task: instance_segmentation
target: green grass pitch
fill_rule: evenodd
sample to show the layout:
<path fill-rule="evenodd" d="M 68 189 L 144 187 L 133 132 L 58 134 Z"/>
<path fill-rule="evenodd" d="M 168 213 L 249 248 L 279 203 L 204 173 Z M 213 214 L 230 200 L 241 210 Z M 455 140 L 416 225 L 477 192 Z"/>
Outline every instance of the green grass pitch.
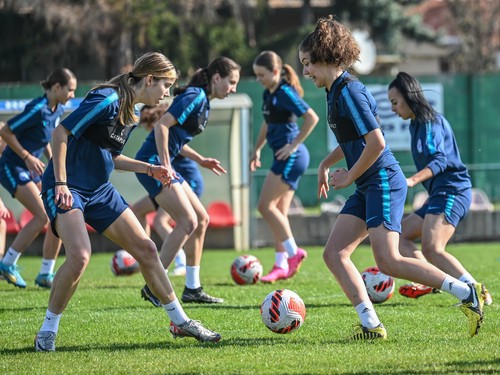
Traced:
<path fill-rule="evenodd" d="M 355 311 L 324 264 L 321 247 L 308 247 L 309 255 L 298 275 L 292 279 L 268 285 L 237 286 L 229 275 L 230 264 L 240 253 L 228 250 L 206 250 L 203 256 L 201 275 L 202 282 L 208 293 L 225 298 L 225 303 L 216 306 L 184 304 L 185 310 L 190 317 L 221 333 L 223 339 L 217 344 L 202 344 L 187 338 L 174 340 L 168 332 L 169 319 L 162 309 L 154 307 L 140 298 L 140 290 L 144 283 L 141 274 L 125 277 L 114 277 L 109 268 L 111 254 L 95 254 L 74 296 L 62 317 L 54 353 L 35 353 L 32 340 L 42 323 L 50 292 L 36 287 L 33 283 L 40 266 L 40 258 L 27 256 L 18 261 L 29 287 L 22 291 L 0 280 L 0 374 L 312 374 L 500 374 L 500 243 L 449 245 L 448 250 L 455 255 L 478 280 L 486 284 L 493 297 L 493 304 L 485 307 L 485 322 L 478 336 L 468 338 L 466 316 L 454 305 L 457 300 L 445 293 L 425 296 L 417 300 L 405 299 L 397 293 L 385 303 L 375 306 L 378 314 L 388 331 L 388 340 L 383 342 L 351 342 L 347 339 L 358 320 Z M 297 331 L 287 335 L 279 335 L 268 330 L 261 321 L 259 310 L 261 302 L 270 291 L 280 288 L 291 289 L 300 295 L 306 305 L 307 313 L 304 325 Z M 368 247 L 362 246 L 355 253 L 353 259 L 359 270 L 374 265 L 372 253 Z M 261 259 L 266 273 L 272 266 L 275 252 L 266 248 L 249 252 Z M 182 292 L 184 278 L 175 277 L 171 279 L 179 296 Z M 405 280 L 396 280 L 396 290 Z"/>

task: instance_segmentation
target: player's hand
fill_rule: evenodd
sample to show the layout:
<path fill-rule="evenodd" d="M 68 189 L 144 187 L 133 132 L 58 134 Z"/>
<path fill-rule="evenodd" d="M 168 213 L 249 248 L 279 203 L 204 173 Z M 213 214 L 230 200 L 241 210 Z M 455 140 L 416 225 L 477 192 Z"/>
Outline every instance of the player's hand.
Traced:
<path fill-rule="evenodd" d="M 216 159 L 212 158 L 204 158 L 199 164 L 203 167 L 209 169 L 214 173 L 219 176 L 222 174 L 224 174 L 228 172 L 220 165 L 220 161 Z"/>
<path fill-rule="evenodd" d="M 170 169 L 161 165 L 150 165 L 149 168 L 150 177 L 152 177 L 158 180 L 168 187 L 170 187 L 172 180 L 176 178 L 177 176 L 175 172 L 170 167 Z"/>
<path fill-rule="evenodd" d="M 25 162 L 27 168 L 33 176 L 39 176 L 43 175 L 45 168 L 45 164 L 43 161 L 36 157 L 30 154 L 26 159 Z"/>
<path fill-rule="evenodd" d="M 57 206 L 58 207 L 62 209 L 67 210 L 71 209 L 74 201 L 73 198 L 72 194 L 69 189 L 67 185 L 56 185 L 54 191 L 55 189 L 54 201 Z"/>
<path fill-rule="evenodd" d="M 251 156 L 250 161 L 250 169 L 253 173 L 254 172 L 259 168 L 261 167 L 260 155 L 260 151 L 255 151 L 253 155 Z"/>
<path fill-rule="evenodd" d="M 329 169 L 327 168 L 322 168 L 321 165 L 318 169 L 318 197 L 320 198 L 322 197 L 327 198 L 329 189 L 328 180 Z"/>
<path fill-rule="evenodd" d="M 334 172 L 330 174 L 330 185 L 336 190 L 338 190 L 347 187 L 352 183 L 349 179 L 349 175 L 347 169 L 343 168 L 339 168 L 334 171 Z"/>
<path fill-rule="evenodd" d="M 9 217 L 11 216 L 10 212 L 1 200 L 0 201 L 0 218 L 5 219 L 11 218 Z"/>
<path fill-rule="evenodd" d="M 277 160 L 285 160 L 289 158 L 296 150 L 291 144 L 287 144 L 285 145 L 275 153 L 275 156 Z"/>

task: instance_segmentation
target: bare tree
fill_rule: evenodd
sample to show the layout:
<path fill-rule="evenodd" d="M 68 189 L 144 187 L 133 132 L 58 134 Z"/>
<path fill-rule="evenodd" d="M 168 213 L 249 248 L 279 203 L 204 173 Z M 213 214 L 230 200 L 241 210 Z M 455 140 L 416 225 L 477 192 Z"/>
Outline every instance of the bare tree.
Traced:
<path fill-rule="evenodd" d="M 455 33 L 458 38 L 455 51 L 450 58 L 450 64 L 453 70 L 459 72 L 468 72 L 473 73 L 497 70 L 496 63 L 496 53 L 498 53 L 500 48 L 500 0 L 446 0 L 450 14 L 449 21 L 453 28 L 449 33 Z"/>

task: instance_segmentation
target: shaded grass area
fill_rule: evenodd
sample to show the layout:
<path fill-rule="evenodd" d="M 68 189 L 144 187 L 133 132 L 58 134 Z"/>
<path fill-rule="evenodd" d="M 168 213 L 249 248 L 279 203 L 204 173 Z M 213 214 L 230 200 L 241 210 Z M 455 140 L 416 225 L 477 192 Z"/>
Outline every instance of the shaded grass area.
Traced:
<path fill-rule="evenodd" d="M 490 374 L 500 373 L 500 298 L 500 244 L 455 244 L 449 248 L 477 279 L 485 283 L 494 297 L 493 305 L 485 307 L 485 324 L 476 338 L 468 338 L 466 318 L 454 305 L 455 299 L 447 294 L 428 295 L 417 300 L 406 299 L 396 293 L 390 300 L 375 307 L 388 332 L 388 340 L 384 342 L 360 343 L 347 340 L 357 316 L 353 308 L 322 261 L 322 248 L 308 248 L 309 256 L 296 278 L 269 285 L 238 286 L 231 279 L 229 272 L 230 264 L 240 253 L 224 250 L 207 250 L 203 257 L 201 276 L 203 285 L 209 294 L 226 298 L 223 305 L 183 305 L 187 314 L 222 334 L 223 338 L 219 344 L 201 344 L 191 339 L 172 339 L 168 331 L 168 319 L 162 309 L 154 307 L 140 298 L 140 290 L 144 283 L 141 274 L 125 277 L 114 277 L 109 268 L 111 254 L 95 254 L 77 291 L 62 318 L 55 353 L 34 353 L 32 340 L 42 323 L 50 292 L 33 286 L 40 264 L 40 257 L 22 257 L 19 263 L 29 287 L 23 291 L 4 282 L 0 281 L 0 325 L 2 332 L 0 343 L 0 373 L 11 374 L 275 374 Z M 296 332 L 285 336 L 272 333 L 261 322 L 259 311 L 260 304 L 269 292 L 279 288 L 288 288 L 299 294 L 306 304 L 307 314 L 304 325 Z M 352 258 L 360 270 L 375 264 L 368 247 L 360 247 Z M 250 252 L 260 259 L 266 271 L 272 267 L 274 251 L 266 248 Z M 182 291 L 184 279 L 176 277 L 171 279 L 179 296 Z M 397 288 L 407 281 L 396 280 Z"/>

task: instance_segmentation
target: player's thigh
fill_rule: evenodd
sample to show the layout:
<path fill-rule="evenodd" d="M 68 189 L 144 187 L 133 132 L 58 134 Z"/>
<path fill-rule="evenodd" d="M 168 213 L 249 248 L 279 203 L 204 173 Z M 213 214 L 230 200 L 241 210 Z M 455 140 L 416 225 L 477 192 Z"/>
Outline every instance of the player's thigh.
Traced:
<path fill-rule="evenodd" d="M 198 196 L 191 188 L 187 181 L 184 181 L 181 185 L 192 207 L 196 213 L 199 222 L 204 221 L 208 221 L 208 214 L 205 208 L 198 197 Z"/>
<path fill-rule="evenodd" d="M 168 187 L 164 188 L 155 198 L 156 202 L 170 215 L 177 225 L 187 221 L 192 221 L 196 222 L 196 213 L 189 198 L 185 192 L 181 183 L 177 182 Z"/>
<path fill-rule="evenodd" d="M 153 247 L 152 241 L 148 236 L 135 215 L 130 208 L 126 208 L 121 214 L 102 234 L 124 249 L 128 251 L 132 256 L 136 257 L 139 252 Z"/>
<path fill-rule="evenodd" d="M 422 235 L 422 250 L 427 251 L 439 248 L 444 248 L 455 232 L 455 227 L 447 221 L 444 214 L 427 214 L 423 220 Z"/>
<path fill-rule="evenodd" d="M 88 260 L 90 258 L 91 250 L 91 244 L 87 229 L 86 228 L 83 212 L 79 209 L 74 209 L 61 213 L 57 213 L 55 221 L 55 228 L 64 245 L 66 256 L 69 262 L 76 258 L 80 260 L 84 259 Z"/>
<path fill-rule="evenodd" d="M 402 235 L 401 233 L 402 238 L 409 240 L 415 240 L 421 238 L 424 219 L 415 213 L 412 213 L 406 217 L 402 221 Z"/>
<path fill-rule="evenodd" d="M 259 206 L 267 207 L 272 205 L 276 206 L 284 194 L 290 190 L 290 186 L 283 181 L 281 175 L 277 175 L 270 171 L 266 177 L 266 178 L 262 187 L 260 196 L 259 201 Z"/>
<path fill-rule="evenodd" d="M 367 237 L 368 233 L 366 226 L 366 222 L 362 219 L 356 216 L 349 214 L 340 214 L 337 218 L 331 232 L 325 248 L 325 253 L 337 253 L 344 252 L 349 256 L 361 242 Z"/>

